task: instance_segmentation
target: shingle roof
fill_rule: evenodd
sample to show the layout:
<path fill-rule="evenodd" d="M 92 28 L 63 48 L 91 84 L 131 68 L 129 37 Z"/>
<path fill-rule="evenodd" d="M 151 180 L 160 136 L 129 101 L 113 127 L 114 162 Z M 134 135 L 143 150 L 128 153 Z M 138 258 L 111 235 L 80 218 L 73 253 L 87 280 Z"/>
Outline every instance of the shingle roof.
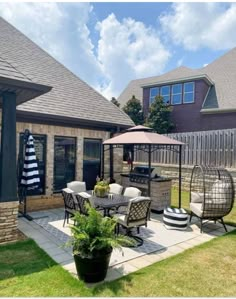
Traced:
<path fill-rule="evenodd" d="M 204 109 L 216 108 L 221 109 L 235 109 L 236 107 L 236 47 L 230 51 L 205 67 L 198 69 L 192 69 L 182 66 L 162 75 L 141 79 L 131 81 L 118 98 L 118 100 L 122 106 L 134 95 L 141 101 L 143 97 L 142 91 L 142 87 L 154 84 L 158 84 L 172 81 L 181 80 L 184 78 L 198 78 L 206 76 L 211 80 L 213 84 L 208 95 L 203 108 Z"/>
<path fill-rule="evenodd" d="M 6 21 L 0 17 L 0 56 L 3 54 L 6 59 L 14 64 L 18 71 L 24 74 L 35 82 L 52 86 L 53 88 L 49 93 L 45 94 L 19 106 L 17 110 L 57 116 L 76 119 L 81 120 L 86 120 L 102 123 L 109 123 L 120 126 L 131 126 L 134 124 L 127 115 L 115 105 L 111 103 L 87 84 L 71 72 L 33 42 Z"/>

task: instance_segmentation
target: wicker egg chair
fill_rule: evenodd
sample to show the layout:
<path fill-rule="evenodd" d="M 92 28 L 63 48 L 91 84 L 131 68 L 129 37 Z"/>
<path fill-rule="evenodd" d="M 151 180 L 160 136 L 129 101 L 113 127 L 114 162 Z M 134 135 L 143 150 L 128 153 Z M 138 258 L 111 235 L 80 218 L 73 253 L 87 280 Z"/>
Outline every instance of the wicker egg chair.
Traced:
<path fill-rule="evenodd" d="M 222 218 L 231 212 L 234 203 L 234 199 L 235 193 L 233 180 L 231 175 L 226 169 L 209 166 L 195 165 L 192 171 L 190 186 L 190 208 L 191 212 L 190 217 L 190 223 L 193 215 L 199 218 L 201 222 L 201 232 L 204 223 L 208 222 L 209 220 L 218 221 L 223 225 L 225 231 L 227 231 L 226 227 Z"/>

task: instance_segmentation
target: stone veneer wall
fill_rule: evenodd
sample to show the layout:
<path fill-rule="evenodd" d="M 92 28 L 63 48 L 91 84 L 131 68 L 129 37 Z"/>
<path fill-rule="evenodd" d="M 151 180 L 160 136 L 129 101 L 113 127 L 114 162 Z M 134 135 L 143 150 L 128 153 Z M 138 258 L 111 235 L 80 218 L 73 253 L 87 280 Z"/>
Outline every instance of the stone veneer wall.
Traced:
<path fill-rule="evenodd" d="M 19 203 L 17 202 L 0 202 L 0 244 L 12 242 L 17 240 L 17 235 L 18 237 L 17 230 L 17 223 L 18 207 Z"/>

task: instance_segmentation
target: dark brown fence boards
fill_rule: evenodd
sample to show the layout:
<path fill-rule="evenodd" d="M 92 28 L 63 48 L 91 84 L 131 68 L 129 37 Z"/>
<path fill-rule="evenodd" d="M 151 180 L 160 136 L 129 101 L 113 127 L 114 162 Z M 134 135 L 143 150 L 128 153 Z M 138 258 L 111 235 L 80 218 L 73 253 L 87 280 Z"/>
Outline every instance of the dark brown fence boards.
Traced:
<path fill-rule="evenodd" d="M 236 128 L 232 129 L 209 131 L 192 132 L 184 133 L 179 133 L 167 134 L 168 137 L 178 140 L 184 143 L 182 157 L 182 165 L 189 165 L 202 164 L 216 166 L 220 166 L 230 168 L 236 168 Z M 162 149 L 153 153 L 152 158 L 152 163 L 171 164 L 178 164 L 178 155 L 174 152 Z M 136 153 L 135 160 L 142 162 L 147 161 L 147 154 L 140 151 Z"/>

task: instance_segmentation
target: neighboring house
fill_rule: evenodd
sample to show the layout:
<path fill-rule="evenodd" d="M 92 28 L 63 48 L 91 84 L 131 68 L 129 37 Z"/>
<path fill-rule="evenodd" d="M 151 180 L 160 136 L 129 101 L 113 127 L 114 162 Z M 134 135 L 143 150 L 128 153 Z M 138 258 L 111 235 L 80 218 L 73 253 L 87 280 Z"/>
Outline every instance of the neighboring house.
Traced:
<path fill-rule="evenodd" d="M 224 55 L 201 69 L 192 69 L 182 66 L 162 75 L 153 77 L 135 80 L 131 81 L 118 98 L 122 107 L 134 94 L 142 103 L 145 116 L 148 114 L 149 106 L 157 95 L 163 96 L 165 102 L 169 103 L 173 106 L 172 119 L 176 126 L 174 132 L 184 132 L 199 131 L 221 129 L 236 128 L 236 47 Z"/>
<path fill-rule="evenodd" d="M 19 161 L 23 158 L 23 134 L 26 128 L 33 134 L 35 141 L 36 154 L 39 161 L 39 166 L 41 181 L 41 188 L 36 192 L 32 193 L 29 204 L 29 209 L 39 209 L 61 205 L 62 201 L 58 194 L 68 181 L 79 180 L 86 180 L 88 188 L 92 188 L 97 175 L 100 175 L 101 155 L 101 143 L 114 132 L 130 127 L 134 124 L 127 115 L 66 68 L 19 31 L 0 17 L 0 78 L 19 79 L 23 76 L 30 81 L 52 87 L 51 91 L 22 104 L 17 107 L 17 144 Z M 121 163 L 114 163 L 118 167 Z M 104 160 L 108 162 L 109 158 Z"/>

